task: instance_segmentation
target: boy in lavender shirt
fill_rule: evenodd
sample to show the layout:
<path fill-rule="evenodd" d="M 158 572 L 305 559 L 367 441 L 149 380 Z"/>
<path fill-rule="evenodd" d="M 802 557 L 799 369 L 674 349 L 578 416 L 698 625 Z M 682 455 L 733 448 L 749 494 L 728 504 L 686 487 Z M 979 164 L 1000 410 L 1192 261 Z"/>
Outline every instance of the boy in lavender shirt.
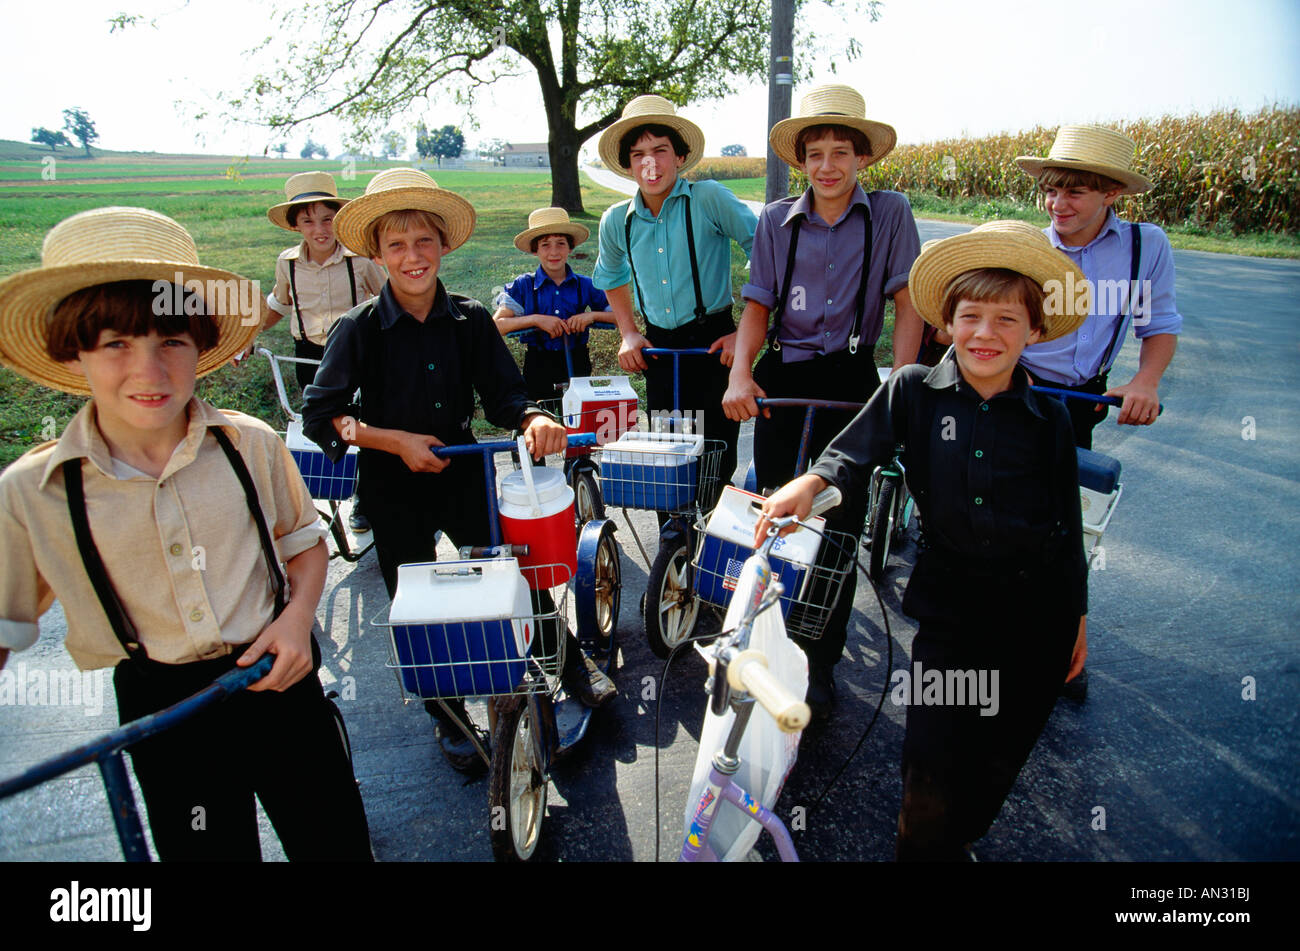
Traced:
<path fill-rule="evenodd" d="M 848 86 L 831 85 L 815 88 L 802 99 L 799 116 L 777 124 L 769 135 L 774 152 L 807 175 L 812 186 L 804 195 L 768 204 L 759 217 L 751 260 L 751 279 L 741 292 L 747 303 L 737 332 L 735 356 L 723 405 L 728 418 L 741 421 L 755 416 L 754 456 L 759 488 L 775 489 L 792 479 L 802 427 L 803 410 L 758 410 L 755 397 L 792 397 L 865 402 L 879 385 L 872 352 L 882 329 L 885 297 L 895 300 L 894 366 L 915 362 L 921 339 L 921 320 L 911 304 L 907 287 L 909 269 L 919 252 L 919 240 L 908 200 L 900 193 L 880 190 L 867 195 L 858 183 L 857 172 L 884 157 L 896 143 L 893 127 L 866 119 L 864 98 Z M 852 572 L 820 640 L 796 639 L 809 658 L 808 703 L 818 718 L 828 717 L 834 694 L 832 669 L 843 651 L 856 582 Z M 855 414 L 822 410 L 817 414 L 809 456 L 814 459 Z M 858 535 L 865 519 L 866 495 L 852 498 L 828 514 L 828 528 Z M 766 336 L 770 346 L 756 367 L 750 368 Z"/>

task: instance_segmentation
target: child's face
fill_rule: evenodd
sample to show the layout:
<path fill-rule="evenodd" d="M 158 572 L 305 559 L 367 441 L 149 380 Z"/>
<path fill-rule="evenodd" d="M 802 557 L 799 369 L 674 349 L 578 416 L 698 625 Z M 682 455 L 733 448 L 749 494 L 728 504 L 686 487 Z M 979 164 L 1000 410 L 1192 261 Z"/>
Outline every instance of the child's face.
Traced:
<path fill-rule="evenodd" d="M 1008 389 L 1013 371 L 1025 347 L 1039 340 L 1040 331 L 1031 328 L 1028 310 L 1022 301 L 972 301 L 963 299 L 959 301 L 948 329 L 952 337 L 957 361 L 964 378 L 985 396 Z"/>
<path fill-rule="evenodd" d="M 671 140 L 663 136 L 656 136 L 647 132 L 629 149 L 630 169 L 644 197 L 666 195 L 671 191 L 677 181 L 677 172 L 685 162 L 685 157 L 676 155 Z"/>
<path fill-rule="evenodd" d="M 144 336 L 127 336 L 110 329 L 103 329 L 93 350 L 80 352 L 77 359 L 66 365 L 87 378 L 101 426 L 106 432 L 145 434 L 164 434 L 186 423 L 186 407 L 194 391 L 199 350 L 189 333 L 161 336 L 155 330 Z"/>
<path fill-rule="evenodd" d="M 1121 189 L 1103 192 L 1081 186 L 1069 187 L 1042 186 L 1044 205 L 1051 219 L 1054 228 L 1063 243 L 1072 247 L 1085 245 L 1096 237 L 1105 221 L 1110 207 L 1118 196 Z"/>
<path fill-rule="evenodd" d="M 434 294 L 441 257 L 450 251 L 437 229 L 421 224 L 416 224 L 403 232 L 385 228 L 379 234 L 379 255 L 374 259 L 376 263 L 386 268 L 394 291 L 400 295 L 412 298 L 419 298 Z"/>
<path fill-rule="evenodd" d="M 802 167 L 809 179 L 817 200 L 835 202 L 852 192 L 857 180 L 856 173 L 867 165 L 868 157 L 864 155 L 856 155 L 852 141 L 837 139 L 829 135 L 807 142 L 805 148 L 805 160 Z"/>
<path fill-rule="evenodd" d="M 322 203 L 315 203 L 299 211 L 296 220 L 295 229 L 301 233 L 309 248 L 321 253 L 332 252 L 335 244 L 334 226 L 335 210 Z"/>
<path fill-rule="evenodd" d="M 549 273 L 559 273 L 563 272 L 571 251 L 566 235 L 545 235 L 538 241 L 536 254 L 544 269 Z"/>

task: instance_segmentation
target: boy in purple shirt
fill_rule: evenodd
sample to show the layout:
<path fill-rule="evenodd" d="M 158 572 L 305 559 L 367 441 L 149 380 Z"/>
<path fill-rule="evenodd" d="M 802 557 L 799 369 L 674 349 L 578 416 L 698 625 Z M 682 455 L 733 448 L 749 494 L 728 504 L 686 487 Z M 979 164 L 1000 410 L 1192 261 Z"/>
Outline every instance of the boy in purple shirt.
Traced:
<path fill-rule="evenodd" d="M 755 397 L 790 397 L 865 402 L 879 385 L 872 352 L 882 329 L 885 297 L 895 300 L 894 366 L 915 362 L 921 339 L 921 320 L 909 301 L 908 272 L 919 251 L 919 240 L 908 200 L 898 192 L 877 191 L 867 195 L 858 183 L 857 172 L 884 157 L 893 147 L 897 136 L 893 127 L 865 119 L 865 101 L 848 86 L 830 85 L 813 89 L 801 102 L 800 115 L 777 124 L 769 136 L 775 153 L 807 175 L 812 186 L 804 195 L 768 204 L 759 217 L 751 260 L 751 278 L 741 292 L 747 303 L 737 333 L 735 356 L 723 405 L 728 418 L 739 421 L 755 417 L 754 456 L 759 488 L 775 489 L 793 478 L 804 413 L 802 409 L 766 409 L 759 415 Z M 821 639 L 795 638 L 809 658 L 808 702 L 816 717 L 828 717 L 834 694 L 832 669 L 843 651 L 856 582 L 851 572 Z M 816 416 L 809 457 L 814 459 L 852 418 L 853 413 L 823 410 Z M 856 535 L 862 530 L 867 496 L 849 498 L 828 516 L 828 528 Z M 756 367 L 750 368 L 766 336 L 770 346 Z"/>

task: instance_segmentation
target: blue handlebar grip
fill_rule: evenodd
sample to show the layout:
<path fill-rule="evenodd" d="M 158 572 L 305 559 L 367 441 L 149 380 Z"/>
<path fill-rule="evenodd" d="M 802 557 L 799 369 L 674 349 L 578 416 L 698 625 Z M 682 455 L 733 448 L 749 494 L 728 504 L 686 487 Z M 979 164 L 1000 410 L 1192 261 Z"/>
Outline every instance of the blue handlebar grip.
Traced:
<path fill-rule="evenodd" d="M 438 457 L 443 458 L 465 455 L 514 451 L 518 448 L 515 440 L 497 440 L 493 441 L 450 446 L 430 447 L 431 452 Z M 573 433 L 568 435 L 568 446 L 573 447 L 597 447 L 596 433 Z"/>
<path fill-rule="evenodd" d="M 1119 407 L 1123 402 L 1122 398 L 1044 386 L 1032 386 L 1034 391 L 1064 399 L 1085 400 L 1089 402 Z M 1158 415 L 1162 414 L 1164 407 L 1162 402 L 1158 407 Z"/>

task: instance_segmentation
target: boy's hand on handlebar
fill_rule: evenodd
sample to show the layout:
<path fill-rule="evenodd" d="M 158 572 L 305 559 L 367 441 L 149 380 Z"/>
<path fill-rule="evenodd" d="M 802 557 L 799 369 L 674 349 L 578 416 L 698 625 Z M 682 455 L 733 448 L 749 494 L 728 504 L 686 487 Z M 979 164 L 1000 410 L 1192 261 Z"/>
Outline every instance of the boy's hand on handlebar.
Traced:
<path fill-rule="evenodd" d="M 529 417 L 523 424 L 523 434 L 526 446 L 534 459 L 547 455 L 562 452 L 567 448 L 567 433 L 564 426 L 545 415 L 539 413 Z"/>
<path fill-rule="evenodd" d="M 588 328 L 595 320 L 597 316 L 596 312 L 589 311 L 582 313 L 573 315 L 564 322 L 569 333 L 580 333 Z"/>
<path fill-rule="evenodd" d="M 547 334 L 552 338 L 560 337 L 567 332 L 566 322 L 560 318 L 552 315 L 540 314 L 533 314 L 532 318 L 534 326 L 539 330 Z"/>
<path fill-rule="evenodd" d="M 301 617 L 300 613 L 287 606 L 280 616 L 268 625 L 236 662 L 238 667 L 249 667 L 268 651 L 276 657 L 270 673 L 246 689 L 253 691 L 285 691 L 312 671 L 311 637 L 312 619 Z"/>
<path fill-rule="evenodd" d="M 1111 388 L 1104 395 L 1122 398 L 1123 402 L 1117 421 L 1121 425 L 1152 425 L 1159 416 L 1159 402 L 1157 389 L 1138 382 L 1131 382 L 1125 385 Z"/>
<path fill-rule="evenodd" d="M 450 460 L 441 458 L 433 454 L 432 449 L 446 445 L 435 436 L 401 431 L 396 437 L 398 442 L 397 453 L 410 470 L 416 472 L 441 472 L 450 464 Z"/>
<path fill-rule="evenodd" d="M 730 420 L 743 422 L 758 415 L 759 410 L 755 400 L 766 397 L 766 393 L 753 379 L 751 375 L 746 375 L 742 380 L 733 375 L 729 380 L 729 385 L 723 397 L 722 404 L 726 417 Z M 765 417 L 770 417 L 770 410 L 765 408 L 761 411 Z"/>
<path fill-rule="evenodd" d="M 635 332 L 623 335 L 618 355 L 618 361 L 621 368 L 629 372 L 642 372 L 647 368 L 646 360 L 640 351 L 644 348 L 650 346 L 650 342 L 642 333 Z"/>
<path fill-rule="evenodd" d="M 736 332 L 732 332 L 719 338 L 712 343 L 708 349 L 709 353 L 719 352 L 721 362 L 723 366 L 731 367 L 734 361 Z"/>
<path fill-rule="evenodd" d="M 766 538 L 768 531 L 772 524 L 770 520 L 794 515 L 803 521 L 809 517 L 815 496 L 829 484 L 819 476 L 806 473 L 780 489 L 762 503 L 760 517 L 756 526 L 754 538 L 754 547 L 758 548 Z M 795 525 L 788 525 L 780 531 L 781 536 L 795 530 Z"/>

